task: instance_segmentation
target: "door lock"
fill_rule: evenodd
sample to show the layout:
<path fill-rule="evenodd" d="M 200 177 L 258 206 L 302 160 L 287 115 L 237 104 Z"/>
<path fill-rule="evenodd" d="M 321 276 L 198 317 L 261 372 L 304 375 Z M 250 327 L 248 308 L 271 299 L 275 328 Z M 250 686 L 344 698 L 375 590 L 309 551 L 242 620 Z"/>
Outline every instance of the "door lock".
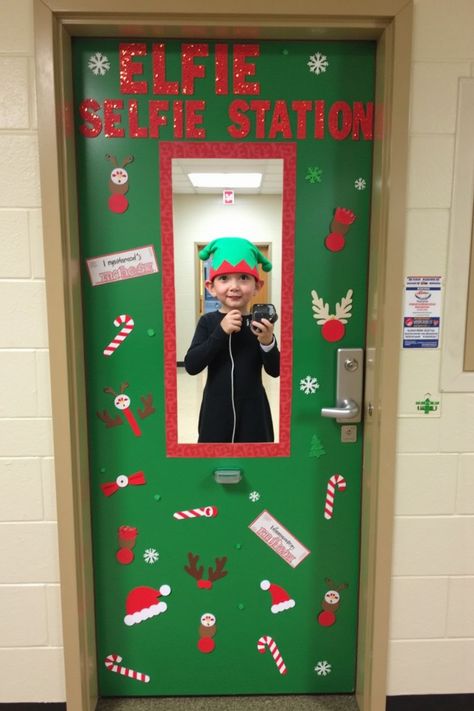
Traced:
<path fill-rule="evenodd" d="M 363 350 L 359 348 L 352 349 L 337 349 L 336 406 L 322 408 L 321 413 L 322 416 L 336 419 L 337 422 L 347 424 L 360 422 L 362 417 L 363 370 Z"/>
<path fill-rule="evenodd" d="M 359 365 L 358 361 L 354 358 L 350 359 L 345 359 L 344 364 L 345 369 L 350 372 L 354 372 L 358 369 Z"/>

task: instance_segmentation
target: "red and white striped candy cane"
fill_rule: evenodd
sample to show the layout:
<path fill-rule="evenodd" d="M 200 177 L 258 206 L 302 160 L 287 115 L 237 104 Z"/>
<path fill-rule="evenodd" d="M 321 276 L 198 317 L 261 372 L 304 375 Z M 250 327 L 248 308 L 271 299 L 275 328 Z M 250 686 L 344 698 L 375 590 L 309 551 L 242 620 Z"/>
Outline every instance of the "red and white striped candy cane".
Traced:
<path fill-rule="evenodd" d="M 199 517 L 208 517 L 208 518 L 217 516 L 218 512 L 217 507 L 213 506 L 208 506 L 190 510 L 186 510 L 178 511 L 173 514 L 173 517 L 178 520 L 182 520 L 194 518 Z"/>
<path fill-rule="evenodd" d="M 346 486 L 346 481 L 342 475 L 338 474 L 334 474 L 328 481 L 327 488 L 324 513 L 324 517 L 328 520 L 332 518 L 333 514 L 334 500 L 336 486 L 339 491 L 345 490 Z"/>
<path fill-rule="evenodd" d="M 125 324 L 114 338 L 103 351 L 104 356 L 111 356 L 132 331 L 134 327 L 134 321 L 132 317 L 126 314 L 120 314 L 114 321 L 114 325 L 118 328 L 121 324 Z"/>
<path fill-rule="evenodd" d="M 119 664 L 122 660 L 122 656 L 111 654 L 105 658 L 104 663 L 108 670 L 133 679 L 147 683 L 150 681 L 150 676 L 146 674 L 141 673 L 126 667 Z"/>
<path fill-rule="evenodd" d="M 260 653 L 265 653 L 267 645 L 271 653 L 278 669 L 281 675 L 285 675 L 287 672 L 287 670 L 282 657 L 278 648 L 272 637 L 267 635 L 260 637 L 257 643 L 257 648 Z"/>

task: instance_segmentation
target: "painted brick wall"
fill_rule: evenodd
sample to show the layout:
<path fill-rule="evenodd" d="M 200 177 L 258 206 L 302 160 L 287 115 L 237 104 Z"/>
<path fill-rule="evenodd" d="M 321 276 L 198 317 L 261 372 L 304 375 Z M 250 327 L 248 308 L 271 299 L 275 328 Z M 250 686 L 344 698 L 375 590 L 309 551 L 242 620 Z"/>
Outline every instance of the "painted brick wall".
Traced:
<path fill-rule="evenodd" d="M 61 701 L 65 700 L 59 593 L 46 322 L 33 67 L 32 0 L 0 2 L 0 256 L 0 530 L 0 701 Z M 398 433 L 398 454 L 389 683 L 389 694 L 474 692 L 474 487 L 474 394 L 439 394 L 439 351 L 425 352 L 401 352 L 401 378 Z M 417 0 L 415 10 L 413 73 L 406 273 L 446 274 L 458 76 L 474 75 L 474 3 L 470 0 Z M 422 392 L 441 400 L 441 418 L 412 418 L 412 403 Z"/>
<path fill-rule="evenodd" d="M 407 351 L 401 352 L 401 378 L 399 396 L 398 453 L 389 676 L 389 694 L 474 693 L 474 489 L 474 394 L 439 393 L 441 351 Z M 417 0 L 415 6 L 408 189 L 406 274 L 443 275 L 448 283 L 456 274 L 447 274 L 447 262 L 456 121 L 458 78 L 474 76 L 474 3 L 470 0 Z M 441 404 L 440 417 L 413 417 L 413 403 L 428 393 Z"/>
<path fill-rule="evenodd" d="M 0 701 L 63 701 L 65 697 L 59 595 L 56 512 L 52 450 L 49 364 L 47 335 L 35 102 L 33 40 L 33 14 L 31 0 L 0 1 L 0 367 Z"/>

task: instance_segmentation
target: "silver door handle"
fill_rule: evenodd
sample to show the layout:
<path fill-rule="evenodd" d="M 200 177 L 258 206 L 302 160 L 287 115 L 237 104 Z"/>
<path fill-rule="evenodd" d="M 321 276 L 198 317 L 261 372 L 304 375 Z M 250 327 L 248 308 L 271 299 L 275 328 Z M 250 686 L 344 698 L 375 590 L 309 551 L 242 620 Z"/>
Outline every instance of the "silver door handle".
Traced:
<path fill-rule="evenodd" d="M 321 408 L 321 416 L 336 419 L 353 419 L 358 416 L 360 409 L 357 403 L 354 400 L 346 399 L 341 402 L 340 406 Z"/>
<path fill-rule="evenodd" d="M 337 366 L 336 381 L 335 407 L 323 407 L 320 414 L 324 417 L 334 418 L 338 423 L 349 424 L 355 424 L 361 421 L 362 413 L 363 390 L 364 356 L 363 350 L 359 348 L 348 348 L 346 349 L 338 349 L 336 362 Z"/>

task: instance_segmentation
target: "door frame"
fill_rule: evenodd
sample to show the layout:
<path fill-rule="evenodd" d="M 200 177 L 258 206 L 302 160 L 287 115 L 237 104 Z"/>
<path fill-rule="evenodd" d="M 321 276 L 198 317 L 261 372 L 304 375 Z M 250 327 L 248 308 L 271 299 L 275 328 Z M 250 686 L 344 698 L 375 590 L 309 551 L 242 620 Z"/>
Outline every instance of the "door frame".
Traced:
<path fill-rule="evenodd" d="M 68 711 L 93 711 L 98 698 L 97 684 L 84 365 L 74 138 L 71 126 L 72 96 L 71 41 L 72 36 L 191 37 L 246 39 L 377 40 L 376 121 L 370 250 L 366 374 L 360 586 L 356 696 L 361 711 L 378 711 L 385 708 L 393 514 L 398 372 L 400 333 L 392 324 L 401 324 L 408 140 L 408 129 L 413 0 L 339 0 L 302 0 L 279 8 L 270 0 L 241 0 L 237 10 L 227 10 L 220 0 L 207 0 L 205 12 L 199 12 L 192 0 L 135 0 L 132 14 L 128 0 L 34 0 L 37 105 L 51 379 L 66 687 Z"/>

